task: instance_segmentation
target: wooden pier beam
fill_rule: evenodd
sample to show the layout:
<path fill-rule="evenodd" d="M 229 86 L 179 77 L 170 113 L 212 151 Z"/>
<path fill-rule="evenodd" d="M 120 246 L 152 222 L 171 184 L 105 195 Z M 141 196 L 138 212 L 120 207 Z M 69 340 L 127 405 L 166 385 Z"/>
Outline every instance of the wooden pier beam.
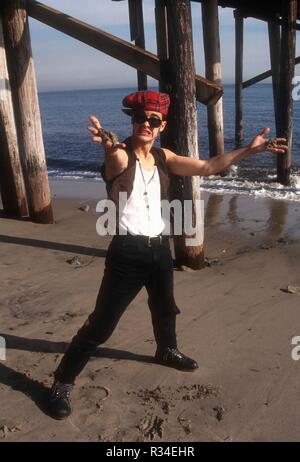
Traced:
<path fill-rule="evenodd" d="M 288 152 L 282 155 L 278 155 L 277 160 L 277 179 L 281 184 L 288 185 L 290 181 L 290 173 L 292 158 L 291 152 L 292 144 L 293 109 L 292 88 L 293 90 L 292 80 L 294 75 L 295 59 L 296 32 L 297 6 L 297 0 L 287 0 L 282 3 L 282 23 L 281 42 L 280 65 L 279 94 L 278 129 L 277 136 L 288 138 Z"/>
<path fill-rule="evenodd" d="M 242 15 L 240 15 L 238 10 L 234 10 L 235 26 L 235 136 L 236 146 L 239 147 L 243 138 L 243 102 L 242 98 L 243 84 L 243 26 L 244 20 Z"/>
<path fill-rule="evenodd" d="M 129 14 L 130 29 L 131 37 L 131 41 L 135 40 L 135 45 L 145 50 L 145 37 L 144 30 L 143 9 L 143 5 L 142 0 L 128 0 Z M 138 90 L 147 90 L 147 75 L 143 72 L 137 69 Z"/>
<path fill-rule="evenodd" d="M 281 28 L 279 24 L 273 21 L 268 21 L 269 46 L 270 50 L 270 54 L 271 70 L 273 91 L 274 111 L 275 117 L 276 133 L 280 132 L 279 131 L 279 103 L 278 99 L 279 95 L 280 68 L 280 62 L 281 40 Z"/>
<path fill-rule="evenodd" d="M 218 4 L 218 0 L 202 0 L 202 13 L 203 37 L 205 56 L 206 78 L 216 83 L 221 84 L 222 73 L 221 72 L 221 61 L 220 46 L 219 27 Z M 209 141 L 209 149 L 210 157 L 222 154 L 224 154 L 224 138 L 223 115 L 223 109 L 222 98 L 220 98 L 215 105 L 207 106 L 208 129 Z"/>
<path fill-rule="evenodd" d="M 160 73 L 160 65 L 159 58 L 155 55 L 132 44 L 95 27 L 85 23 L 62 12 L 34 0 L 26 0 L 29 15 L 39 21 L 109 55 L 116 59 L 137 69 L 158 80 L 161 78 Z M 196 96 L 198 101 L 206 105 L 214 104 L 223 95 L 223 87 L 207 80 L 203 76 L 196 75 Z"/>
<path fill-rule="evenodd" d="M 6 57 L 3 34 L 2 21 L 0 17 L 0 149 L 1 153 L 0 158 L 0 186 L 3 208 L 6 215 L 14 217 L 22 217 L 28 215 L 26 200 L 25 190 L 19 154 L 16 129 L 13 111 L 9 79 L 8 75 Z"/>
<path fill-rule="evenodd" d="M 1 2 L 4 38 L 7 58 L 8 72 L 11 85 L 12 95 L 19 147 L 30 218 L 36 223 L 53 223 L 53 217 L 43 141 L 39 106 L 30 39 L 26 2 L 22 0 L 6 0 Z"/>
<path fill-rule="evenodd" d="M 198 158 L 198 138 L 195 78 L 195 72 L 191 17 L 191 6 L 189 0 L 173 0 L 166 2 L 168 27 L 169 57 L 171 68 L 171 86 L 170 90 L 171 104 L 168 118 L 169 132 L 173 141 L 171 146 L 178 154 L 191 157 Z M 188 267 L 194 269 L 200 269 L 204 267 L 203 236 L 201 232 L 203 223 L 201 215 L 200 202 L 200 184 L 199 177 L 186 177 L 172 176 L 172 199 L 179 199 L 183 205 L 188 200 L 192 205 L 192 212 L 191 221 L 202 240 L 195 245 L 187 245 L 187 236 L 184 229 L 182 236 L 174 236 L 175 259 L 177 267 Z"/>

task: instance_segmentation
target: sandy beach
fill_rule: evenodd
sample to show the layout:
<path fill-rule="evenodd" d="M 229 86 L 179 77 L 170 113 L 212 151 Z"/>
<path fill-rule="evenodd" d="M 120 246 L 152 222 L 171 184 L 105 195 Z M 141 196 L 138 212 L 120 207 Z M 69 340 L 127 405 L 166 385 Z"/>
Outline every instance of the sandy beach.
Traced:
<path fill-rule="evenodd" d="M 298 441 L 300 432 L 299 407 L 299 362 L 292 359 L 292 338 L 300 335 L 300 295 L 285 292 L 288 285 L 300 286 L 300 203 L 233 195 L 202 194 L 205 201 L 205 241 L 206 269 L 193 272 L 175 272 L 175 296 L 182 313 L 178 316 L 178 343 L 181 350 L 197 360 L 200 367 L 195 373 L 186 373 L 154 364 L 152 359 L 155 347 L 147 301 L 147 292 L 143 290 L 129 307 L 109 341 L 100 348 L 79 377 L 72 395 L 73 415 L 65 421 L 55 421 L 48 416 L 45 409 L 46 394 L 52 382 L 52 375 L 71 338 L 93 309 L 103 272 L 105 255 L 110 238 L 97 236 L 95 205 L 105 192 L 101 182 L 51 180 L 55 225 L 43 225 L 0 217 L 0 266 L 1 282 L 0 305 L 1 335 L 7 342 L 6 360 L 0 360 L 0 441 L 176 441 Z M 91 206 L 87 212 L 78 209 L 83 205 Z"/>

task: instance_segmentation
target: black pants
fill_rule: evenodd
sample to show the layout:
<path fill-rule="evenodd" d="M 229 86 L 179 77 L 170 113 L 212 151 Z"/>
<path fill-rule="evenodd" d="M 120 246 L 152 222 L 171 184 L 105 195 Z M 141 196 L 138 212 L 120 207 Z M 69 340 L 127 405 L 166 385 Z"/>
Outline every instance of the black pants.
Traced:
<path fill-rule="evenodd" d="M 162 242 L 154 242 L 149 246 L 147 240 L 140 237 L 127 235 L 114 237 L 109 247 L 105 263 L 104 275 L 97 299 L 95 309 L 73 339 L 58 368 L 55 373 L 55 379 L 65 383 L 73 383 L 86 364 L 98 345 L 104 343 L 111 335 L 125 310 L 144 285 L 148 293 L 148 304 L 150 309 L 155 338 L 158 348 L 177 347 L 175 328 L 176 315 L 180 312 L 175 302 L 173 292 L 173 265 L 168 236 L 164 236 Z"/>

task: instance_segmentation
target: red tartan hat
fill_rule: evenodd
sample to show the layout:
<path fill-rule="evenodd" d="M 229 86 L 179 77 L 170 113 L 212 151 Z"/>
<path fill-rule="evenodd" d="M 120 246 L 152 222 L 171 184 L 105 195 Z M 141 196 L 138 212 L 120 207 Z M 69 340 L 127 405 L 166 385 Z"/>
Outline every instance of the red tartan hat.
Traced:
<path fill-rule="evenodd" d="M 128 95 L 124 98 L 122 104 L 126 107 L 122 109 L 125 114 L 131 115 L 135 112 L 144 111 L 153 111 L 162 113 L 165 117 L 167 115 L 170 102 L 169 94 L 153 91 L 139 91 Z"/>

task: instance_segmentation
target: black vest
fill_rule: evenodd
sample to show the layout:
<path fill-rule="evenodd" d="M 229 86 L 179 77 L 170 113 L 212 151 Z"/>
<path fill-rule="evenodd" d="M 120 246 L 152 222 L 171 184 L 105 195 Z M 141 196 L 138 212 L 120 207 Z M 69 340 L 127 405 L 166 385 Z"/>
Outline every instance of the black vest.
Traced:
<path fill-rule="evenodd" d="M 112 200 L 118 208 L 119 192 L 126 192 L 128 199 L 132 191 L 134 179 L 135 178 L 136 164 L 137 157 L 132 148 L 131 143 L 131 138 L 127 138 L 124 142 L 126 145 L 126 152 L 128 156 L 128 166 L 124 171 L 112 179 L 108 181 L 105 174 L 105 164 L 103 163 L 100 169 L 101 174 L 106 184 L 107 194 L 108 198 Z M 160 148 L 152 147 L 151 152 L 154 158 L 155 164 L 157 168 L 160 180 L 161 192 L 161 200 L 165 199 L 169 201 L 169 189 L 170 181 L 166 161 L 166 157 L 164 151 Z"/>

